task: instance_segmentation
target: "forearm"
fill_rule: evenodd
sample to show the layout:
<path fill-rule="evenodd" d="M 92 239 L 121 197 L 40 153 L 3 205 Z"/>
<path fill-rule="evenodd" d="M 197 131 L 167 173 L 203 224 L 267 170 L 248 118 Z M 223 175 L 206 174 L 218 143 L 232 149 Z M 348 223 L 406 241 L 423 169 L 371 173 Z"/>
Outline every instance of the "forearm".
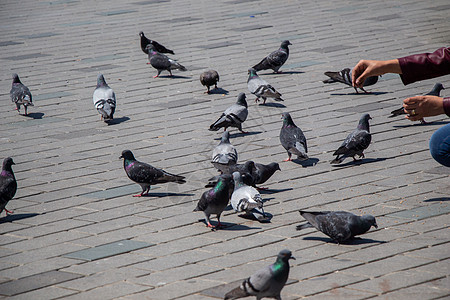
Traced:
<path fill-rule="evenodd" d="M 443 105 L 444 113 L 448 116 L 450 117 L 450 97 L 447 97 L 443 99 Z"/>

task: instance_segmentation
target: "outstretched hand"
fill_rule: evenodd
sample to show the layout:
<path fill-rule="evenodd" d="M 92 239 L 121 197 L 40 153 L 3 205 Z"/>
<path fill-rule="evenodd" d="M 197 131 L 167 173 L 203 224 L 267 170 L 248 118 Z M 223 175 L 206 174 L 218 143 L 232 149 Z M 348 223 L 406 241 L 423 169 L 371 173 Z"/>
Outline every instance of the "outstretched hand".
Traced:
<path fill-rule="evenodd" d="M 386 73 L 394 73 L 401 74 L 401 69 L 399 63 L 397 59 L 382 61 L 372 60 L 360 60 L 357 64 L 352 71 L 352 85 L 359 88 L 363 87 L 366 78 L 372 76 L 378 76 L 382 75 Z"/>
<path fill-rule="evenodd" d="M 403 101 L 404 102 L 403 106 L 408 115 L 407 114 L 406 118 L 412 121 L 416 121 L 420 120 L 425 117 L 434 116 L 444 114 L 443 99 L 442 97 L 432 96 L 426 95 L 428 96 L 417 96 L 408 98 Z"/>

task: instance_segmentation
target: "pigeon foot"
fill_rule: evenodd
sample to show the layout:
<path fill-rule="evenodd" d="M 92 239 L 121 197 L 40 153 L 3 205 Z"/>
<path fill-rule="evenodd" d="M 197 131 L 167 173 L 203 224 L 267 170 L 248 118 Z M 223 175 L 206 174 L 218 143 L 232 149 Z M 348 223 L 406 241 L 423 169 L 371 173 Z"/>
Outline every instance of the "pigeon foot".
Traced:
<path fill-rule="evenodd" d="M 14 212 L 6 209 L 5 207 L 4 209 L 6 213 L 6 215 L 13 214 Z"/>

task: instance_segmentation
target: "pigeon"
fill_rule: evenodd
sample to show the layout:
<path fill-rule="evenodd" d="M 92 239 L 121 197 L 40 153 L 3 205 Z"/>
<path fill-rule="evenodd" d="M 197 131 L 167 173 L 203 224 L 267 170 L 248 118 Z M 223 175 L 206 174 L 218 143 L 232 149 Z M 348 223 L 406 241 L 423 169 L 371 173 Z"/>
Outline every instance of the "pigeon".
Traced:
<path fill-rule="evenodd" d="M 263 201 L 259 192 L 254 187 L 244 184 L 241 175 L 238 171 L 233 173 L 234 186 L 234 190 L 231 196 L 230 202 L 233 208 L 237 212 L 245 212 L 244 218 L 247 215 L 253 215 L 258 221 L 263 222 L 267 222 L 267 217 L 263 209 Z"/>
<path fill-rule="evenodd" d="M 267 82 L 259 77 L 254 69 L 252 68 L 248 70 L 249 77 L 247 82 L 248 90 L 257 97 L 254 102 L 259 102 L 259 98 L 263 98 L 263 106 L 268 98 L 273 98 L 277 101 L 285 101 L 281 98 L 282 94 L 277 91 Z"/>
<path fill-rule="evenodd" d="M 17 190 L 17 183 L 11 166 L 16 164 L 10 156 L 4 159 L 1 173 L 0 174 L 0 214 L 4 209 L 7 215 L 13 212 L 8 210 L 6 208 L 7 203 L 13 198 Z"/>
<path fill-rule="evenodd" d="M 136 160 L 133 154 L 130 150 L 123 150 L 120 158 L 124 158 L 124 168 L 127 175 L 131 180 L 139 184 L 142 188 L 142 192 L 132 197 L 139 197 L 143 196 L 148 195 L 151 185 L 162 183 L 174 182 L 181 184 L 185 183 L 185 177 L 179 175 L 175 175 L 164 171 L 164 170 L 156 168 L 150 165 Z"/>
<path fill-rule="evenodd" d="M 200 75 L 200 81 L 202 85 L 207 87 L 207 91 L 204 93 L 210 93 L 210 86 L 214 85 L 216 90 L 217 88 L 217 82 L 219 82 L 219 75 L 217 71 L 213 70 L 209 70 L 204 72 Z"/>
<path fill-rule="evenodd" d="M 287 112 L 282 113 L 283 125 L 280 131 L 280 136 L 279 134 L 281 144 L 286 150 L 288 154 L 288 158 L 283 161 L 291 161 L 291 155 L 293 154 L 297 155 L 298 159 L 303 161 L 308 159 L 307 150 L 307 145 L 306 138 L 303 133 L 301 129 L 295 125 L 289 113 Z"/>
<path fill-rule="evenodd" d="M 115 111 L 116 105 L 116 99 L 114 91 L 109 87 L 105 81 L 103 74 L 99 74 L 97 78 L 97 85 L 95 90 L 93 94 L 93 102 L 98 112 L 101 116 L 101 119 L 106 122 L 109 120 L 113 120 L 113 116 Z"/>
<path fill-rule="evenodd" d="M 140 35 L 140 40 L 141 48 L 144 53 L 148 54 L 148 50 L 147 47 L 149 44 L 153 45 L 156 51 L 160 53 L 165 53 L 174 54 L 174 52 L 172 50 L 168 49 L 162 45 L 157 42 L 153 40 L 151 40 L 146 37 L 145 36 L 143 32 L 142 31 L 138 34 Z"/>
<path fill-rule="evenodd" d="M 369 230 L 373 226 L 378 228 L 375 218 L 371 215 L 358 216 L 348 212 L 342 211 L 335 211 L 313 212 L 299 211 L 302 217 L 303 217 L 309 222 L 297 226 L 296 229 L 299 230 L 313 227 L 327 235 L 334 241 L 338 243 L 341 243 L 354 237 L 355 236 L 363 234 Z"/>
<path fill-rule="evenodd" d="M 436 83 L 431 91 L 424 95 L 438 96 L 439 98 L 441 90 L 445 89 L 443 85 L 440 83 Z M 400 108 L 395 110 L 391 112 L 391 116 L 388 117 L 393 117 L 401 115 L 407 114 L 404 110 L 404 108 L 402 107 Z M 426 124 L 427 122 L 422 118 L 420 121 L 422 124 Z"/>
<path fill-rule="evenodd" d="M 205 219 L 208 227 L 215 228 L 219 228 L 223 226 L 220 222 L 220 216 L 228 204 L 230 193 L 230 186 L 232 183 L 232 179 L 231 175 L 227 174 L 219 175 L 219 179 L 213 189 L 204 192 L 201 197 L 194 211 L 203 211 L 205 215 Z M 210 218 L 210 214 L 216 214 L 218 222 L 217 226 L 211 225 Z"/>
<path fill-rule="evenodd" d="M 354 86 L 352 84 L 352 70 L 348 68 L 346 68 L 338 72 L 333 72 L 331 71 L 323 73 L 330 78 L 326 80 L 323 80 L 323 83 L 329 83 L 340 82 L 350 86 Z M 378 76 L 369 76 L 371 77 L 367 77 L 363 85 L 363 86 L 367 86 L 374 85 L 378 80 Z M 364 88 L 360 88 L 364 93 L 368 93 Z M 356 87 L 354 87 L 356 93 L 359 93 Z"/>
<path fill-rule="evenodd" d="M 243 281 L 240 286 L 227 293 L 224 298 L 226 300 L 237 299 L 250 296 L 256 296 L 257 300 L 264 298 L 273 298 L 279 300 L 281 300 L 281 291 L 285 285 L 288 279 L 290 266 L 289 265 L 289 259 L 295 259 L 292 255 L 291 251 L 285 249 L 280 251 L 274 264 L 272 264 L 258 271 L 248 278 Z"/>
<path fill-rule="evenodd" d="M 237 102 L 226 109 L 219 118 L 210 126 L 209 131 L 216 131 L 223 127 L 225 131 L 229 127 L 235 127 L 243 133 L 247 133 L 242 130 L 242 123 L 246 120 L 248 115 L 248 111 L 245 93 L 239 93 Z"/>
<path fill-rule="evenodd" d="M 186 71 L 187 69 L 183 66 L 174 60 L 171 59 L 165 55 L 160 53 L 156 51 L 155 47 L 151 44 L 149 44 L 146 49 L 148 50 L 148 56 L 149 62 L 156 70 L 157 68 L 157 75 L 153 76 L 153 78 L 159 77 L 160 73 L 164 70 L 167 70 L 170 74 L 170 76 L 173 76 L 171 70 L 176 69 L 180 70 L 181 71 Z"/>
<path fill-rule="evenodd" d="M 371 140 L 371 135 L 369 129 L 369 119 L 372 119 L 369 114 L 364 114 L 360 119 L 357 127 L 354 131 L 350 133 L 341 145 L 333 154 L 336 158 L 330 163 L 334 164 L 338 164 L 342 162 L 346 157 L 353 157 L 354 162 L 356 154 L 361 158 L 365 157 L 363 153 L 364 150 L 367 149 L 370 144 Z"/>
<path fill-rule="evenodd" d="M 255 184 L 262 184 L 266 182 L 277 170 L 281 170 L 278 163 L 274 162 L 271 163 L 267 165 L 256 163 L 254 164 L 256 169 L 254 176 L 255 177 Z M 263 188 L 259 187 L 258 189 L 265 189 L 267 188 Z"/>
<path fill-rule="evenodd" d="M 271 69 L 276 73 L 281 73 L 281 71 L 279 71 L 280 67 L 286 62 L 289 56 L 289 50 L 288 46 L 293 44 L 291 44 L 288 40 L 284 40 L 281 44 L 280 48 L 278 50 L 274 51 L 268 55 L 268 56 L 263 59 L 256 65 L 252 67 L 255 71 L 259 71 L 264 70 Z"/>
<path fill-rule="evenodd" d="M 22 105 L 24 106 L 25 114 L 26 117 L 27 113 L 27 107 L 30 106 L 35 106 L 32 102 L 32 96 L 29 89 L 23 84 L 21 82 L 18 75 L 17 74 L 13 74 L 12 89 L 11 87 L 10 93 L 11 101 L 15 103 L 16 105 L 16 109 L 20 114 L 20 106 Z"/>
<path fill-rule="evenodd" d="M 238 159 L 238 154 L 236 148 L 231 144 L 229 140 L 229 135 L 230 137 L 229 131 L 224 131 L 219 145 L 215 147 L 212 153 L 212 158 L 211 163 L 219 170 L 223 172 L 223 167 L 225 167 L 236 164 Z"/>
<path fill-rule="evenodd" d="M 221 166 L 221 170 L 225 174 L 231 174 L 238 171 L 241 175 L 243 183 L 247 185 L 255 187 L 257 176 L 256 172 L 257 170 L 253 161 L 248 161 L 243 164 L 237 164 L 226 166 Z M 214 187 L 216 184 L 220 175 L 209 178 L 208 183 L 205 187 Z M 234 185 L 233 186 L 234 191 Z"/>

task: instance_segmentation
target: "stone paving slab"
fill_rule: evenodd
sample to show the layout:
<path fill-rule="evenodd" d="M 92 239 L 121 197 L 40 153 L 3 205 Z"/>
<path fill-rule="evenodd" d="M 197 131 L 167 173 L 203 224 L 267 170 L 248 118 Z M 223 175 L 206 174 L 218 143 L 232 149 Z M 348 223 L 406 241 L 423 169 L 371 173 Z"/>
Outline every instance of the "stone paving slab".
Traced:
<path fill-rule="evenodd" d="M 428 117 L 429 125 L 414 124 L 402 118 L 387 118 L 405 97 L 427 93 L 437 81 L 449 86 L 450 75 L 403 86 L 398 75 L 385 74 L 367 95 L 342 84 L 323 84 L 324 73 L 354 66 L 359 59 L 386 59 L 435 50 L 449 43 L 448 1 L 305 1 L 230 0 L 210 3 L 188 0 L 96 1 L 62 0 L 38 2 L 5 0 L 0 3 L 0 42 L 2 69 L 0 76 L 0 158 L 14 157 L 19 190 L 7 207 L 16 213 L 0 219 L 0 298 L 25 299 L 219 299 L 237 283 L 271 262 L 282 248 L 291 249 L 297 260 L 291 263 L 290 280 L 282 292 L 283 299 L 361 299 L 448 298 L 449 255 L 448 202 L 450 195 L 450 171 L 436 163 L 429 154 L 428 141 L 433 132 L 450 121 L 444 116 Z M 214 232 L 205 227 L 203 214 L 192 212 L 208 178 L 217 174 L 210 164 L 210 152 L 219 142 L 221 132 L 210 132 L 206 129 L 242 92 L 247 94 L 249 117 L 242 127 L 251 133 L 244 135 L 231 128 L 231 141 L 238 149 L 240 163 L 251 159 L 261 163 L 279 162 L 281 169 L 265 185 L 270 189 L 262 193 L 266 211 L 274 216 L 269 224 L 243 219 L 228 208 L 220 219 L 228 227 Z M 359 214 L 373 213 L 379 226 L 356 240 L 339 246 L 317 230 L 294 230 L 303 221 L 297 210 L 344 210 Z M 258 73 L 283 94 L 284 102 L 267 101 L 267 106 L 254 104 L 254 96 L 247 93 L 247 69 L 279 46 L 281 40 L 291 40 L 290 56 L 279 75 L 265 70 Z M 139 160 L 187 178 L 184 185 L 168 184 L 153 186 L 149 197 L 134 198 L 142 189 L 126 177 L 119 155 L 125 149 L 131 149 Z M 364 160 L 331 166 L 332 154 L 366 111 L 371 114 L 372 141 Z M 308 139 L 309 163 L 281 162 L 287 155 L 278 140 L 282 112 L 289 111 Z M 174 77 L 151 78 L 156 73 L 139 47 L 139 31 L 176 51 L 171 57 L 187 67 L 187 72 L 174 71 Z M 91 101 L 98 74 L 102 72 L 118 98 L 115 121 L 108 125 L 101 121 Z M 17 73 L 32 92 L 35 105 L 29 109 L 29 117 L 18 115 L 9 99 L 12 73 Z M 220 73 L 219 89 L 207 96 L 198 80 L 201 71 L 212 68 Z M 67 258 L 78 251 L 99 251 L 97 256 Z M 120 242 L 149 247 L 120 249 L 110 248 Z"/>

